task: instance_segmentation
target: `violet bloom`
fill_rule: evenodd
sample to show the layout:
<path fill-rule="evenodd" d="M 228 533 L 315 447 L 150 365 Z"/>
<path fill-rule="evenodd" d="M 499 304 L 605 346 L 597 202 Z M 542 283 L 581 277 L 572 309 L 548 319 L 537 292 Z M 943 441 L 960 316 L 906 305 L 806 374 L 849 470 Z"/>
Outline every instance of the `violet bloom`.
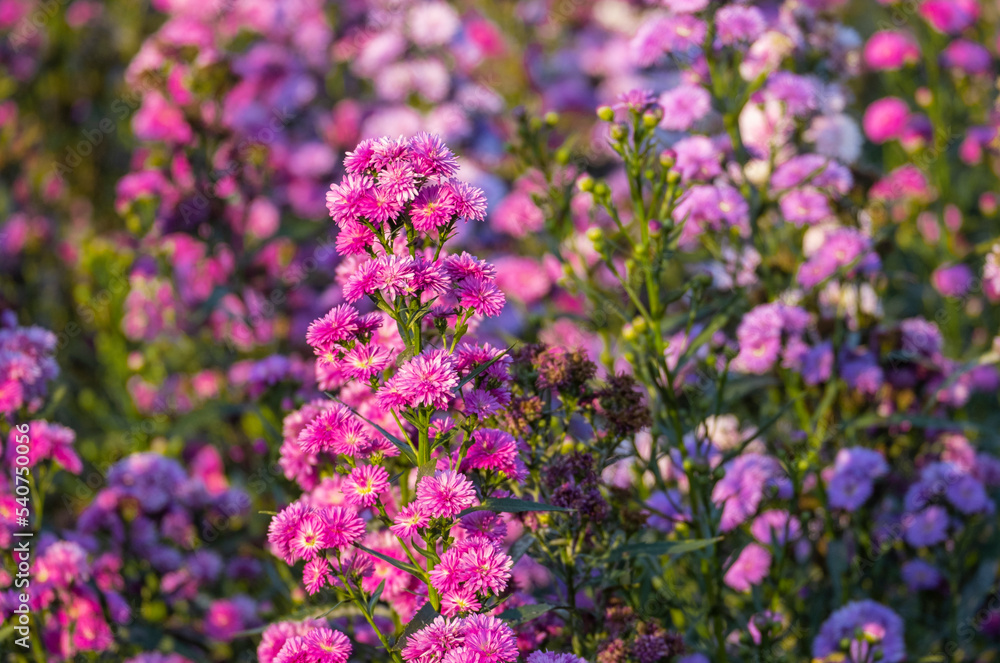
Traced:
<path fill-rule="evenodd" d="M 932 275 L 932 282 L 935 289 L 945 297 L 955 298 L 964 296 L 969 290 L 974 280 L 974 275 L 970 267 L 964 264 L 956 264 L 952 265 L 944 265 L 936 269 Z"/>
<path fill-rule="evenodd" d="M 943 577 L 936 567 L 921 559 L 913 559 L 903 564 L 901 572 L 904 580 L 911 591 L 915 591 L 927 589 L 934 589 L 940 585 Z"/>
<path fill-rule="evenodd" d="M 947 67 L 960 70 L 967 74 L 988 74 L 992 68 L 993 58 L 989 51 L 981 45 L 965 39 L 956 39 L 945 48 L 941 56 L 942 63 Z"/>
<path fill-rule="evenodd" d="M 916 514 L 910 514 L 904 521 L 904 537 L 907 543 L 916 548 L 933 546 L 947 541 L 949 520 L 947 510 L 943 507 L 934 505 L 927 508 Z"/>
<path fill-rule="evenodd" d="M 863 600 L 849 603 L 832 614 L 822 625 L 819 634 L 813 642 L 812 653 L 814 658 L 822 659 L 842 651 L 840 645 L 843 640 L 850 642 L 849 650 L 852 660 L 857 661 L 873 660 L 876 652 L 882 653 L 880 659 L 886 663 L 897 663 L 904 660 L 906 656 L 905 642 L 903 637 L 904 627 L 902 619 L 890 609 L 870 600 Z M 865 637 L 858 639 L 856 634 L 859 628 Z"/>
<path fill-rule="evenodd" d="M 772 457 L 754 453 L 748 453 L 734 459 L 725 465 L 725 474 L 713 489 L 712 500 L 723 508 L 720 526 L 723 532 L 730 531 L 753 516 L 765 498 L 772 492 L 780 497 L 789 497 L 791 492 L 791 482 L 785 477 L 779 462 Z"/>
<path fill-rule="evenodd" d="M 888 473 L 888 466 L 882 455 L 875 451 L 860 447 L 852 447 L 839 450 L 832 469 L 823 473 L 827 486 L 827 496 L 830 507 L 853 512 L 862 506 L 872 495 L 875 481 Z"/>

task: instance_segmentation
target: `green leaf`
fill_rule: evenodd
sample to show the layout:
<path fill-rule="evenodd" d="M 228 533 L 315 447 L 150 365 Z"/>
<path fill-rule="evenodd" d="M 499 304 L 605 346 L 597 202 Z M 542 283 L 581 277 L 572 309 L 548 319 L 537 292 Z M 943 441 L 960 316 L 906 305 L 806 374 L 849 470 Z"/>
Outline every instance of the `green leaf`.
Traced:
<path fill-rule="evenodd" d="M 397 640 L 393 649 L 401 650 L 407 638 L 426 626 L 439 616 L 437 612 L 433 607 L 431 603 L 427 601 L 413 617 L 403 632 Z"/>
<path fill-rule="evenodd" d="M 554 606 L 543 603 L 531 604 L 515 608 L 510 608 L 502 612 L 499 617 L 506 622 L 512 625 L 519 625 L 525 623 L 543 615 L 552 610 Z"/>
<path fill-rule="evenodd" d="M 383 579 L 375 591 L 371 596 L 368 603 L 368 607 L 369 613 L 373 611 L 375 606 L 380 598 L 384 590 L 386 582 L 386 578 Z"/>
<path fill-rule="evenodd" d="M 508 551 L 508 554 L 512 559 L 515 565 L 522 556 L 526 553 L 535 542 L 535 538 L 531 533 L 526 533 L 513 543 Z"/>
<path fill-rule="evenodd" d="M 459 517 L 478 511 L 492 511 L 496 513 L 548 512 L 550 511 L 563 512 L 569 512 L 573 509 L 545 504 L 543 503 L 513 498 L 489 498 L 480 505 L 468 508 L 459 513 Z"/>
<path fill-rule="evenodd" d="M 516 343 L 510 346 L 505 350 L 494 357 L 489 361 L 476 367 L 469 374 L 462 378 L 455 389 L 456 393 L 460 392 L 463 386 L 473 380 L 510 352 L 515 347 Z"/>
<path fill-rule="evenodd" d="M 986 598 L 992 590 L 1000 561 L 996 558 L 988 558 L 981 562 L 975 574 L 961 590 L 961 599 L 958 618 L 958 624 L 975 623 L 974 617 Z"/>
<path fill-rule="evenodd" d="M 327 396 L 348 408 L 351 412 L 376 429 L 399 449 L 402 454 L 413 464 L 417 465 L 417 457 L 409 444 L 399 439 L 377 424 L 362 415 L 338 398 L 326 392 Z"/>
<path fill-rule="evenodd" d="M 405 572 L 409 573 L 422 580 L 424 579 L 423 570 L 418 568 L 413 565 L 383 554 L 355 542 L 354 546 L 369 554 L 374 556 Z"/>
<path fill-rule="evenodd" d="M 643 554 L 654 556 L 671 555 L 679 555 L 693 552 L 708 547 L 721 540 L 722 536 L 710 539 L 691 539 L 679 541 L 664 541 L 627 544 L 613 549 L 610 553 L 611 559 L 620 559 L 626 554 L 636 555 Z"/>

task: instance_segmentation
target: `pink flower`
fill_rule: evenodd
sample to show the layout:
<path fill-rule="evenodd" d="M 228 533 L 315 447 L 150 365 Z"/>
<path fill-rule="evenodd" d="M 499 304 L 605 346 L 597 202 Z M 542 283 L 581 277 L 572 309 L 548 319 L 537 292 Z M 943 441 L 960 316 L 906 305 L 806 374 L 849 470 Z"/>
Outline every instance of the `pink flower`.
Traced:
<path fill-rule="evenodd" d="M 769 572 L 772 558 L 770 552 L 759 544 L 751 543 L 744 548 L 725 574 L 724 581 L 727 585 L 737 591 L 744 592 L 749 591 L 752 586 L 761 583 Z"/>
<path fill-rule="evenodd" d="M 410 210 L 411 219 L 415 228 L 420 231 L 429 233 L 450 223 L 458 215 L 458 209 L 454 197 L 450 195 L 444 187 L 435 185 L 423 187 L 412 204 Z"/>
<path fill-rule="evenodd" d="M 324 317 L 310 324 L 306 334 L 306 341 L 315 348 L 318 354 L 329 352 L 333 349 L 334 344 L 353 338 L 358 330 L 358 311 L 348 304 L 342 304 L 330 310 Z"/>
<path fill-rule="evenodd" d="M 330 564 L 325 557 L 316 557 L 308 562 L 307 562 L 303 570 L 303 582 L 307 592 L 312 596 L 327 585 L 332 575 Z"/>
<path fill-rule="evenodd" d="M 386 407 L 393 403 L 401 403 L 410 407 L 427 406 L 446 410 L 454 396 L 453 391 L 458 384 L 459 379 L 454 360 L 447 351 L 431 349 L 425 351 L 402 366 L 394 377 L 390 380 L 379 394 L 385 398 Z"/>
<path fill-rule="evenodd" d="M 920 56 L 919 48 L 910 36 L 902 32 L 888 31 L 879 31 L 872 35 L 866 44 L 864 51 L 864 60 L 869 68 L 876 71 L 894 71 L 917 62 Z"/>
<path fill-rule="evenodd" d="M 477 597 L 476 592 L 469 588 L 462 588 L 444 593 L 441 597 L 441 611 L 443 615 L 450 617 L 457 615 L 480 610 L 481 604 Z"/>
<path fill-rule="evenodd" d="M 973 25 L 979 17 L 980 11 L 978 0 L 927 0 L 919 6 L 920 15 L 938 32 L 948 34 L 956 34 Z"/>
<path fill-rule="evenodd" d="M 473 506 L 476 501 L 475 487 L 463 474 L 450 470 L 444 470 L 436 473 L 433 477 L 429 476 L 422 478 L 418 484 L 416 502 L 422 512 L 433 518 L 446 518 L 453 517 L 466 508 Z"/>
<path fill-rule="evenodd" d="M 431 624 L 415 633 L 408 638 L 402 652 L 404 660 L 411 663 L 421 663 L 437 661 L 451 650 L 461 646 L 465 639 L 461 620 L 439 616 Z"/>
<path fill-rule="evenodd" d="M 387 491 L 389 487 L 389 476 L 387 471 L 382 467 L 375 465 L 360 465 L 352 470 L 342 489 L 349 502 L 361 507 L 371 507 L 377 502 L 381 494 Z"/>
<path fill-rule="evenodd" d="M 436 176 L 445 178 L 454 176 L 458 169 L 457 161 L 452 153 L 447 147 L 439 136 L 423 132 L 416 135 L 410 140 L 411 160 L 417 176 L 428 177 Z"/>
<path fill-rule="evenodd" d="M 476 314 L 486 317 L 494 317 L 500 314 L 505 304 L 505 296 L 493 280 L 477 276 L 473 276 L 464 280 L 456 291 L 461 306 L 473 309 Z"/>
<path fill-rule="evenodd" d="M 660 96 L 659 103 L 663 110 L 663 115 L 660 125 L 664 129 L 674 131 L 685 131 L 689 129 L 699 120 L 706 116 L 711 109 L 711 96 L 708 91 L 698 85 L 686 84 L 681 85 L 665 92 Z"/>
<path fill-rule="evenodd" d="M 493 429 L 481 429 L 473 432 L 473 443 L 469 450 L 463 463 L 463 470 L 467 468 L 476 469 L 485 469 L 503 472 L 513 471 L 518 454 L 517 445 L 513 437 L 504 431 Z"/>
<path fill-rule="evenodd" d="M 909 108 L 903 100 L 896 97 L 886 97 L 871 104 L 866 111 L 863 120 L 864 130 L 869 139 L 876 143 L 880 144 L 899 137 L 905 126 L 909 113 Z"/>
<path fill-rule="evenodd" d="M 396 535 L 402 538 L 410 538 L 418 535 L 420 530 L 428 524 L 429 518 L 422 512 L 417 504 L 410 504 L 403 508 L 394 518 L 394 523 L 389 529 Z"/>
<path fill-rule="evenodd" d="M 516 637 L 510 626 L 497 618 L 489 615 L 472 615 L 466 619 L 463 625 L 465 633 L 464 647 L 471 656 L 464 660 L 476 660 L 480 663 L 508 663 L 516 660 L 519 654 Z"/>
<path fill-rule="evenodd" d="M 308 657 L 308 661 L 316 663 L 346 663 L 352 652 L 352 646 L 347 636 L 340 632 L 326 628 L 317 628 L 304 637 L 304 649 Z"/>

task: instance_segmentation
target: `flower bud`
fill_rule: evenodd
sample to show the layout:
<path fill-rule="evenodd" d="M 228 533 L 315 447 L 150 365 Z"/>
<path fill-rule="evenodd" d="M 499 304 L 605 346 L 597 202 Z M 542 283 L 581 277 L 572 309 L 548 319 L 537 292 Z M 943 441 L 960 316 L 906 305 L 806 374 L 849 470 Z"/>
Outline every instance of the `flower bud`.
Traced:
<path fill-rule="evenodd" d="M 544 116 L 544 121 L 549 127 L 553 126 L 557 124 L 559 120 L 559 114 L 554 111 L 548 111 Z"/>
<path fill-rule="evenodd" d="M 587 192 L 593 191 L 595 183 L 593 178 L 589 175 L 585 174 L 578 179 L 577 185 L 580 191 Z"/>
<path fill-rule="evenodd" d="M 676 153 L 671 149 L 666 149 L 661 152 L 659 157 L 659 161 L 662 166 L 666 168 L 672 168 L 676 161 Z"/>
<path fill-rule="evenodd" d="M 556 151 L 555 158 L 558 164 L 565 165 L 570 161 L 571 154 L 569 148 L 563 147 Z"/>
<path fill-rule="evenodd" d="M 636 333 L 641 334 L 647 330 L 647 326 L 646 321 L 643 317 L 639 316 L 634 319 L 631 324 Z"/>
<path fill-rule="evenodd" d="M 611 192 L 608 186 L 604 181 L 600 181 L 594 184 L 593 191 L 596 196 L 602 197 L 607 195 Z"/>
<path fill-rule="evenodd" d="M 627 137 L 628 133 L 628 129 L 626 125 L 622 124 L 617 124 L 612 127 L 610 134 L 612 138 L 617 141 L 620 141 Z"/>
<path fill-rule="evenodd" d="M 598 117 L 602 120 L 608 122 L 612 121 L 614 118 L 614 113 L 613 109 L 609 106 L 604 106 L 598 107 L 597 112 Z"/>

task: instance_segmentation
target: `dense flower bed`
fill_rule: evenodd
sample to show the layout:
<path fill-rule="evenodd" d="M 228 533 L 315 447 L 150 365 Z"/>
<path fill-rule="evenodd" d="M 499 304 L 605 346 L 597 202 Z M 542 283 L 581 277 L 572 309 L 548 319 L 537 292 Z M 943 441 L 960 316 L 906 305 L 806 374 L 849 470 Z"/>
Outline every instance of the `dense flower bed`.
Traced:
<path fill-rule="evenodd" d="M 0 459 L 0 614 L 4 661 L 339 663 L 712 663 L 765 661 L 992 661 L 1000 639 L 1000 436 L 1000 233 L 1000 118 L 997 109 L 1000 7 L 971 0 L 468 2 L 461 0 L 0 1 Z"/>

